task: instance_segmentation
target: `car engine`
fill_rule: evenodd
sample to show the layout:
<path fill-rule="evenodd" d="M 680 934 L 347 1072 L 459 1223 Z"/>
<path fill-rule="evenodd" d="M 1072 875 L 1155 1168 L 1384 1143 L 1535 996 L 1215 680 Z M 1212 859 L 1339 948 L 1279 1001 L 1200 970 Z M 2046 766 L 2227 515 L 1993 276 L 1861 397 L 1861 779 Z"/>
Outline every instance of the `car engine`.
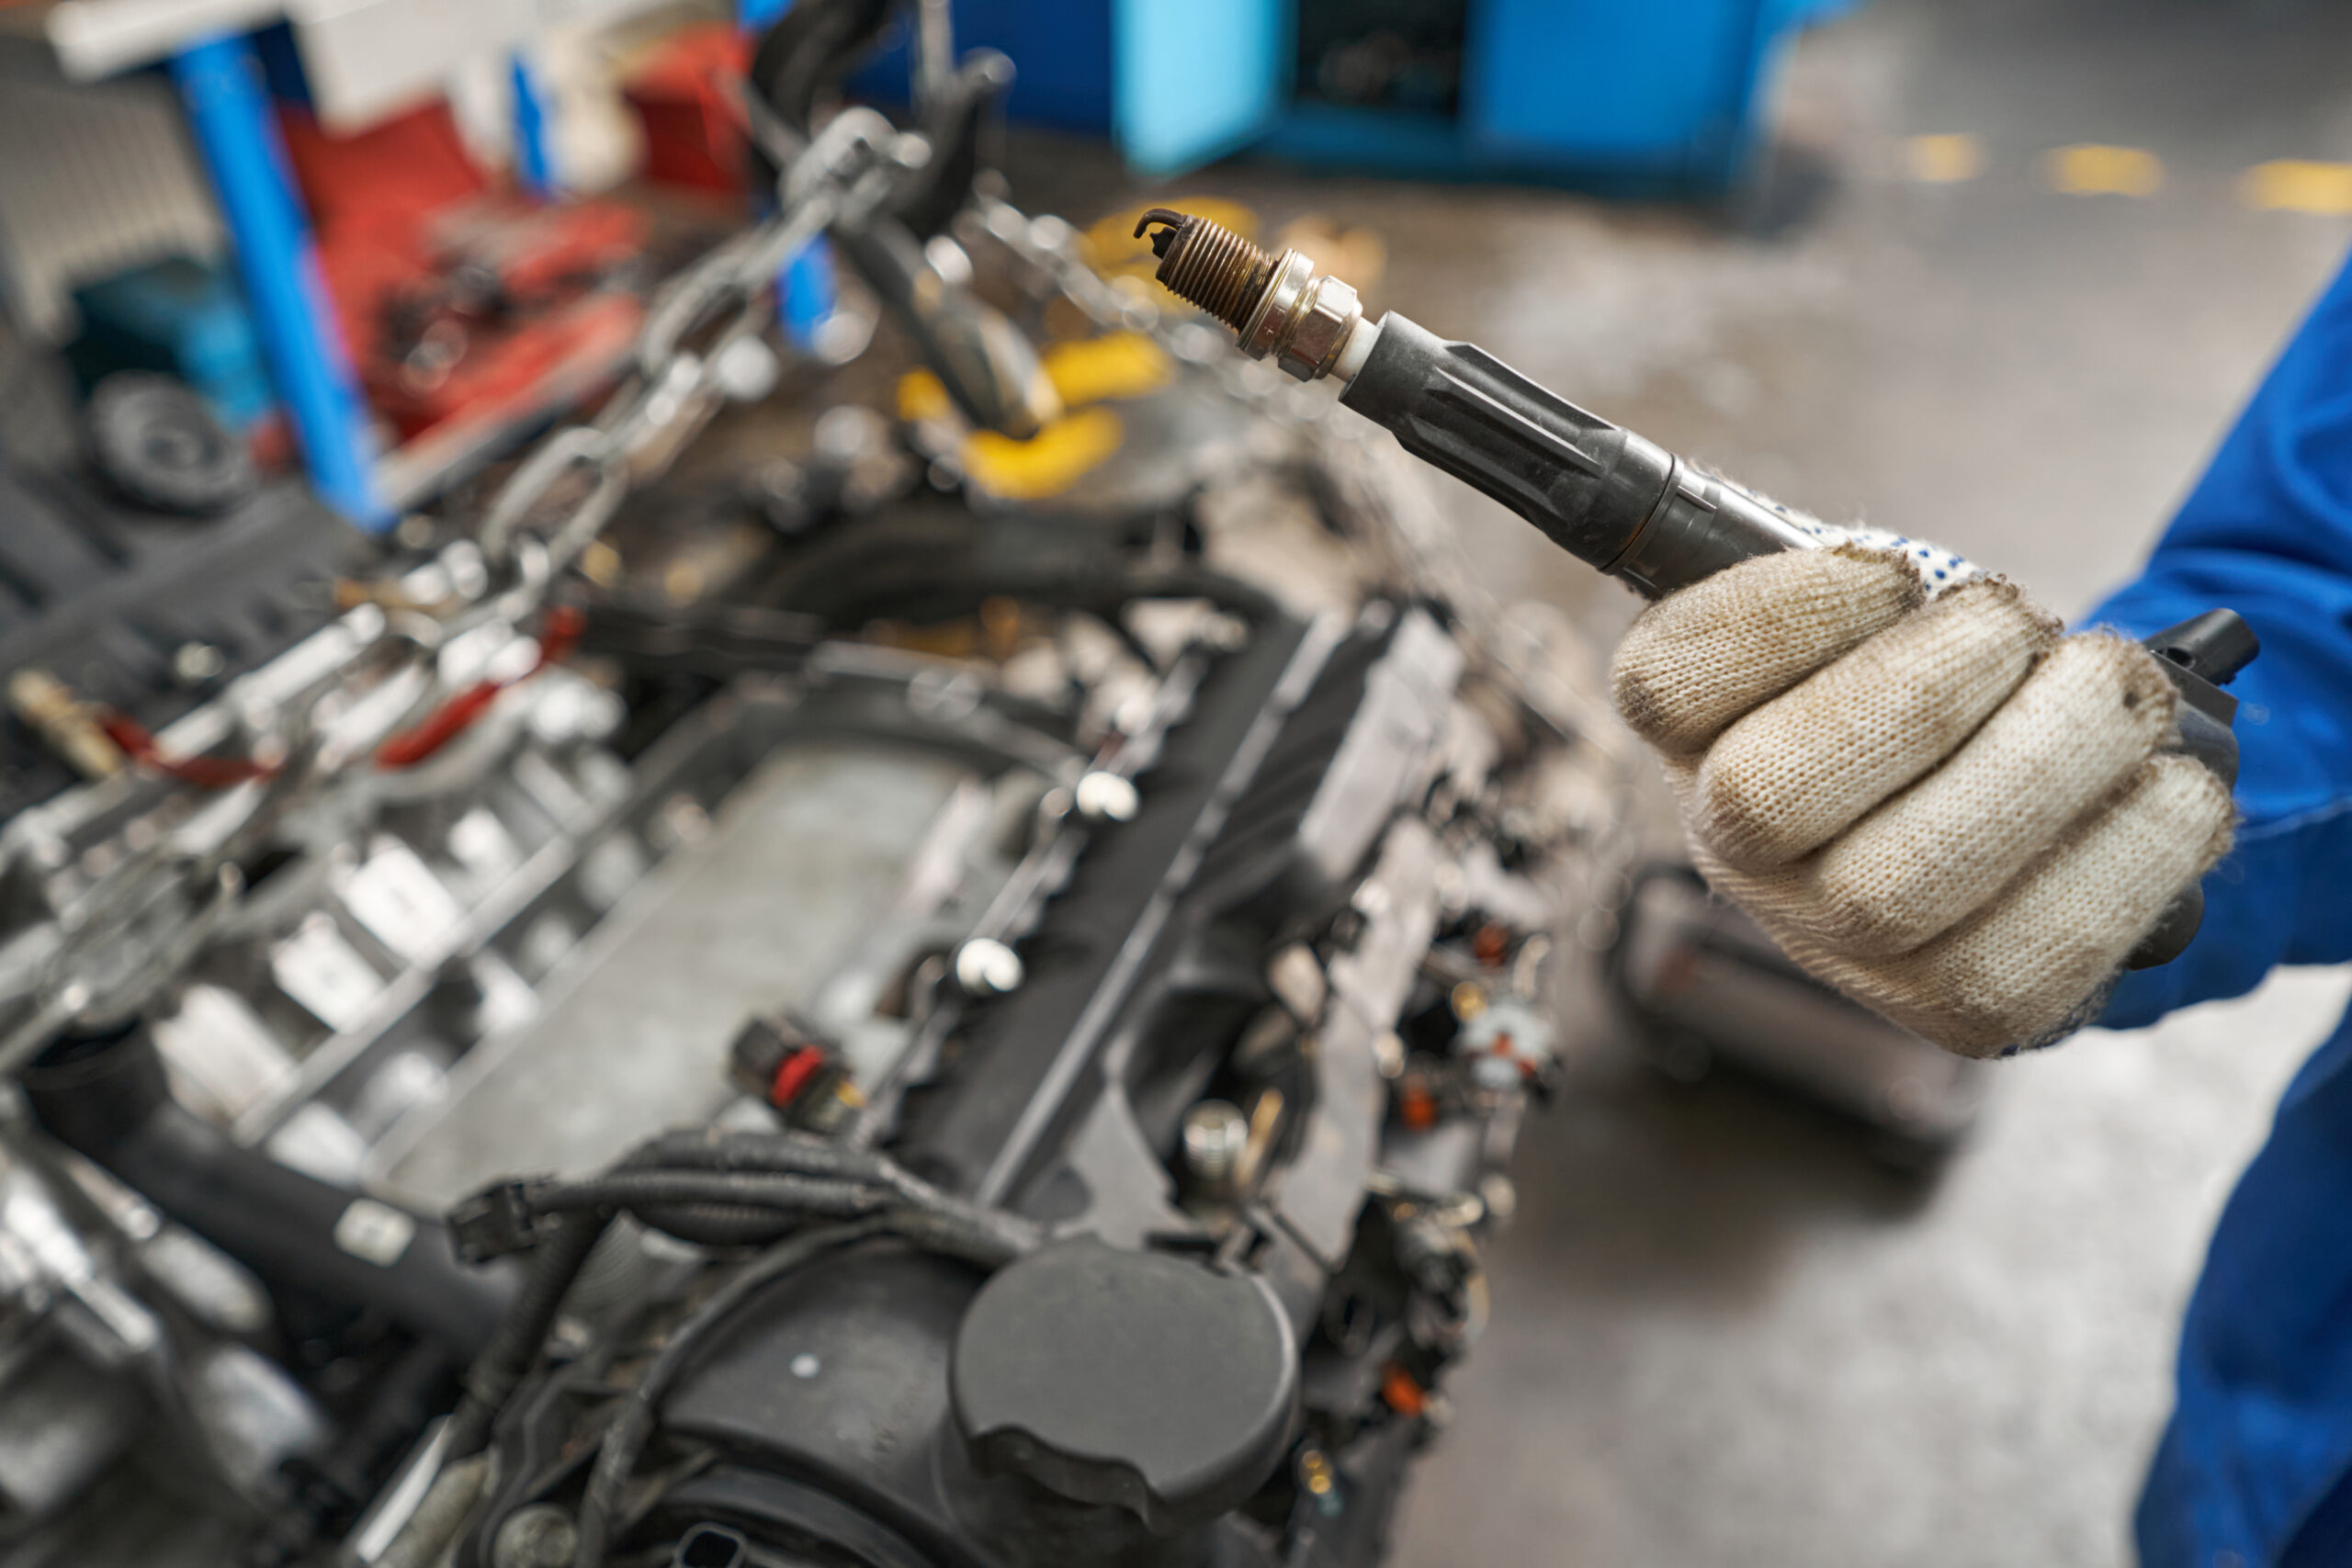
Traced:
<path fill-rule="evenodd" d="M 887 20 L 887 7 L 808 3 L 786 15 L 754 63 L 782 202 L 654 300 L 638 367 L 595 416 L 379 542 L 277 489 L 207 520 L 60 507 L 59 536 L 159 541 L 43 598 L 9 624 L 11 815 L 0 842 L 0 1535 L 16 1564 L 751 1565 L 1356 1564 L 1376 1562 L 1410 1459 L 1442 1422 L 1443 1378 L 1487 1314 L 1479 1247 L 1512 1204 L 1504 1167 L 1526 1113 L 1555 1085 L 1554 955 L 1624 885 L 1617 760 L 1551 639 L 1468 586 L 1399 453 L 1325 418 L 1329 402 L 1225 355 L 1172 305 L 1103 282 L 1069 226 L 990 196 L 979 145 L 1003 62 L 977 58 L 910 133 L 854 108 L 819 122 L 809 105 Z M 778 339 L 754 279 L 828 231 L 880 328 L 820 352 Z M 1057 488 L 1021 468 L 1074 419 L 1114 420 L 1116 452 Z M 9 449 L 25 494 L 96 494 L 73 460 Z M 1025 446 L 994 435 L 1045 400 Z"/>

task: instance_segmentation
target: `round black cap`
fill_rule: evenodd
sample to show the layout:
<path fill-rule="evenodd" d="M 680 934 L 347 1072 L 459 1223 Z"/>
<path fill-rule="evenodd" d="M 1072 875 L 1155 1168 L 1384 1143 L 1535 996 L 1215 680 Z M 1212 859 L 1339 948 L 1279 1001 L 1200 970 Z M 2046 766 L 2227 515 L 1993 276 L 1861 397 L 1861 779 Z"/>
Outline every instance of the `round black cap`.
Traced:
<path fill-rule="evenodd" d="M 93 458 L 102 474 L 134 502 L 160 510 L 192 516 L 211 516 L 231 509 L 257 490 L 260 478 L 243 440 L 226 428 L 202 396 L 175 378 L 146 372 L 119 372 L 98 383 L 87 406 Z"/>
<path fill-rule="evenodd" d="M 1089 1237 L 1049 1246 L 1002 1269 L 978 1292 L 963 1319 L 953 1352 L 951 1384 L 956 1418 L 985 1468 L 1023 1474 L 1056 1494 L 1081 1502 L 1124 1506 L 1161 1535 L 1228 1511 L 1249 1497 L 1270 1473 L 1289 1443 L 1298 1396 L 1298 1351 L 1289 1322 L 1262 1280 L 1222 1273 L 1176 1256 L 1116 1250 Z"/>

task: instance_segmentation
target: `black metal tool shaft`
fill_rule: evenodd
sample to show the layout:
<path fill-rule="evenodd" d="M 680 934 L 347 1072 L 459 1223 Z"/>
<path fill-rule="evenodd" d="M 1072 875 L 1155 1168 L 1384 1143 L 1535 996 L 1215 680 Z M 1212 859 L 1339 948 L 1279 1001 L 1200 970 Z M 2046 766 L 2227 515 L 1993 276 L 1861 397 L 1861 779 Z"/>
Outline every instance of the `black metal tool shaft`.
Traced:
<path fill-rule="evenodd" d="M 1687 462 L 1654 443 L 1560 398 L 1475 345 L 1444 340 L 1392 311 L 1375 323 L 1363 320 L 1351 289 L 1321 276 L 1295 251 L 1273 256 L 1219 224 L 1162 209 L 1148 213 L 1138 230 L 1156 223 L 1160 281 L 1240 332 L 1244 352 L 1270 355 L 1303 380 L 1335 375 L 1347 382 L 1340 401 L 1392 431 L 1406 449 L 1519 512 L 1566 551 L 1656 598 L 1749 557 L 1817 543 L 1774 504 Z"/>
<path fill-rule="evenodd" d="M 1568 553 L 1657 598 L 1746 558 L 1817 543 L 1774 505 L 1727 481 L 1705 473 L 1654 443 L 1550 393 L 1477 346 L 1443 340 L 1394 312 L 1383 317 L 1364 362 L 1340 395 L 1340 402 L 1391 430 L 1407 450 L 1511 507 Z"/>

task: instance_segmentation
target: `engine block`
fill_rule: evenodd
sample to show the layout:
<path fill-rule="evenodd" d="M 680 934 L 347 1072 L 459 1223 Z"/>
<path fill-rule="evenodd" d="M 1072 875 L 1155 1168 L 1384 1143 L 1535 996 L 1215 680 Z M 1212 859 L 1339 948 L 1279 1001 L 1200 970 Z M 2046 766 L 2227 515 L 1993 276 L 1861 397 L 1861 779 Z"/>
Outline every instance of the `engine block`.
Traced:
<path fill-rule="evenodd" d="M 198 684 L 162 692 L 135 660 L 111 686 L 46 670 L 0 863 L 0 1540 L 17 1564 L 460 1564 L 467 1568 L 1367 1564 L 1487 1304 L 1478 1248 L 1512 1203 L 1505 1166 L 1527 1111 L 1560 1077 L 1547 1005 L 1565 860 L 1609 832 L 1610 751 L 1586 744 L 1543 651 L 1442 567 L 1411 478 L 1261 385 L 1195 365 L 1128 410 L 1138 435 L 1097 492 L 1019 506 L 957 475 L 935 432 L 837 409 L 805 467 L 616 501 L 615 567 L 530 579 L 459 507 L 387 544 L 274 502 L 282 550 L 241 523 L 161 539 L 131 606 L 175 627 L 210 623 L 176 600 L 277 562 L 267 596 Z M 96 645 L 73 604 L 59 603 L 26 652 Z"/>

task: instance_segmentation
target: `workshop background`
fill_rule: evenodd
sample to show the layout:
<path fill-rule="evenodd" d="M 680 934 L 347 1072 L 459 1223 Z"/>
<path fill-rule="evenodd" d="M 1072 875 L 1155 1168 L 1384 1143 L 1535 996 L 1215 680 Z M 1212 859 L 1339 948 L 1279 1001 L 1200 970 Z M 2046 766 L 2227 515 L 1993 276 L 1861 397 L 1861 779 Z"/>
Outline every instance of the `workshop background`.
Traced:
<path fill-rule="evenodd" d="M 1120 6 L 1126 35 L 1048 26 L 1016 5 L 956 6 L 959 39 L 1004 47 L 1023 72 L 1004 165 L 1012 199 L 1084 228 L 1149 201 L 1224 204 L 1441 334 L 1483 344 L 1551 388 L 1792 504 L 1948 544 L 2075 615 L 2128 575 L 2352 234 L 2352 13 L 2322 0 L 1878 0 L 1860 6 L 1620 6 L 1586 33 L 1541 2 L 1301 4 L 1295 17 L 1234 3 Z M 1492 1255 L 1493 1322 L 1447 1393 L 1451 1425 L 1407 1494 L 1396 1562 L 1723 1565 L 2124 1563 L 2130 1504 L 2165 1410 L 2177 1325 L 2213 1219 L 2290 1074 L 2352 994 L 2342 972 L 2282 974 L 2253 997 L 2001 1066 L 1977 1123 L 1951 1152 L 1891 1151 L 1864 1126 L 1699 1053 L 1661 1054 L 1606 993 L 1595 968 L 1576 992 L 1567 1083 L 1521 1145 L 1516 1220 Z M 0 276 L 17 332 L 67 350 L 85 382 L 120 367 L 167 368 L 196 382 L 266 466 L 300 465 L 328 501 L 375 528 L 498 457 L 611 372 L 642 317 L 626 275 L 712 231 L 688 192 L 728 184 L 710 75 L 741 46 L 715 8 L 576 0 L 524 27 L 468 8 L 483 39 L 457 73 L 391 22 L 290 56 L 282 27 L 254 46 L 274 88 L 313 99 L 287 119 L 297 211 L 260 186 L 238 194 L 238 88 L 191 34 L 166 76 L 153 39 L 64 36 L 40 0 L 0 9 Z M 1494 504 L 1441 479 L 1438 499 L 1491 590 L 1562 606 L 1600 661 L 1636 606 Z M 426 220 L 511 164 L 522 188 L 585 197 L 499 237 L 494 262 Z M 545 296 L 453 378 L 433 357 L 468 266 Z M 78 225 L 98 166 L 138 184 L 117 227 Z M 43 37 L 111 83 L 101 104 L 34 55 Z M 827 330 L 821 275 L 786 299 L 797 332 Z M 433 267 L 447 287 L 403 318 L 384 301 Z M 76 152 L 109 140 L 161 152 L 130 164 Z M 865 81 L 882 98 L 904 90 L 904 51 Z M 307 231 L 333 304 L 289 259 Z M 209 26 L 232 31 L 264 8 L 215 6 Z"/>

